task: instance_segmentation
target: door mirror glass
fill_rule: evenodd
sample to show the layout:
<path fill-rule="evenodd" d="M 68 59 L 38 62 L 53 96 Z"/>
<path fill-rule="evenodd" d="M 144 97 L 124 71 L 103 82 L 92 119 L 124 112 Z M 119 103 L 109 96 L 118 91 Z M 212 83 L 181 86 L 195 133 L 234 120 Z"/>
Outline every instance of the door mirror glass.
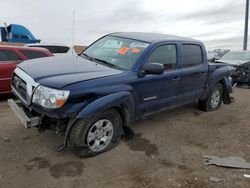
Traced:
<path fill-rule="evenodd" d="M 164 68 L 163 64 L 154 62 L 155 63 L 150 63 L 146 64 L 143 68 L 144 75 L 148 74 L 152 74 L 157 75 L 163 74 L 164 70 Z"/>

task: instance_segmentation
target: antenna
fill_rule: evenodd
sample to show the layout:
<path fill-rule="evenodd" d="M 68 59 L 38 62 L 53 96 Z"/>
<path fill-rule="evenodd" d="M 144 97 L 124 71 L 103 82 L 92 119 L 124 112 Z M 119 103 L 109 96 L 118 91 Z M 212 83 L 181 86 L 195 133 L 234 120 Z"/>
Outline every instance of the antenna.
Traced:
<path fill-rule="evenodd" d="M 74 45 L 74 39 L 75 35 L 74 37 L 75 33 L 75 10 L 73 10 L 73 19 L 72 32 L 72 48 Z"/>

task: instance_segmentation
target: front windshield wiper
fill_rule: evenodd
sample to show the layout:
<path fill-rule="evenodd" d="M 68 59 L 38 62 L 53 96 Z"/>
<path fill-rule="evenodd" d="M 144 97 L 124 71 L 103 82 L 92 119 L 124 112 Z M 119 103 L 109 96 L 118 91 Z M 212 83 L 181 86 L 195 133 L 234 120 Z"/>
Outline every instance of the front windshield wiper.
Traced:
<path fill-rule="evenodd" d="M 92 60 L 95 60 L 100 62 L 104 64 L 109 66 L 110 67 L 116 68 L 119 69 L 123 69 L 123 70 L 125 69 L 117 65 L 111 63 L 105 60 L 104 60 L 97 58 L 92 58 Z"/>
<path fill-rule="evenodd" d="M 225 63 L 225 62 L 218 60 L 217 60 L 213 63 Z"/>
<path fill-rule="evenodd" d="M 80 55 L 83 55 L 90 59 L 92 59 L 92 57 L 91 57 L 85 53 L 81 53 Z"/>
<path fill-rule="evenodd" d="M 91 57 L 88 55 L 84 53 L 80 54 L 86 56 L 89 60 L 93 61 L 97 61 L 103 63 L 101 64 L 109 65 L 107 66 L 115 68 L 119 69 L 123 69 L 123 70 L 125 69 L 121 67 L 113 64 L 104 60 L 97 58 Z"/>
<path fill-rule="evenodd" d="M 109 66 L 115 67 L 117 66 L 113 64 L 101 59 L 97 58 L 92 58 L 92 59 L 100 62 L 105 64 Z"/>

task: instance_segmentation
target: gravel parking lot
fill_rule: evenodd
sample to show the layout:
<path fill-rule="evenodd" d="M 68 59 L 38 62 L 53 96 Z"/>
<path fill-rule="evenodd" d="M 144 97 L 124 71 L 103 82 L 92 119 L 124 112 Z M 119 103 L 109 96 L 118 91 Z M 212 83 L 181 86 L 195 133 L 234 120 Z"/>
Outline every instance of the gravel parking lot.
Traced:
<path fill-rule="evenodd" d="M 122 139 L 122 143 L 110 151 L 92 158 L 80 159 L 75 157 L 71 152 L 66 150 L 62 152 L 58 153 L 54 151 L 55 146 L 63 142 L 63 136 L 50 131 L 41 134 L 35 129 L 25 129 L 19 122 L 8 106 L 6 97 L 0 99 L 0 187 L 6 188 L 11 187 L 35 187 L 42 188 L 49 187 L 54 188 L 73 187 L 171 187 L 250 187 L 250 180 L 243 177 L 243 173 L 250 174 L 250 170 L 232 169 L 213 166 L 204 166 L 202 162 L 202 154 L 213 155 L 224 157 L 232 156 L 244 158 L 245 160 L 250 162 L 250 91 L 246 89 L 235 88 L 234 94 L 236 101 L 230 105 L 223 105 L 221 109 L 215 112 L 208 113 L 197 110 L 196 105 L 190 105 L 173 110 L 170 110 L 133 123 L 137 134 L 135 138 L 131 140 Z M 216 183 L 209 181 L 210 176 L 221 178 L 222 182 Z"/>

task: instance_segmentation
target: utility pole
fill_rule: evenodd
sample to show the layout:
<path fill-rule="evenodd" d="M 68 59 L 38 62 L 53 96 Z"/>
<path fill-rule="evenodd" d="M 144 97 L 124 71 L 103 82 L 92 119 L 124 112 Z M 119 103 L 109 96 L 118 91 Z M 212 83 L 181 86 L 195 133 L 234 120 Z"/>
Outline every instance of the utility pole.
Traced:
<path fill-rule="evenodd" d="M 248 25 L 249 11 L 249 0 L 246 0 L 246 4 L 245 19 L 245 24 L 244 37 L 243 50 L 247 50 L 248 35 Z"/>

